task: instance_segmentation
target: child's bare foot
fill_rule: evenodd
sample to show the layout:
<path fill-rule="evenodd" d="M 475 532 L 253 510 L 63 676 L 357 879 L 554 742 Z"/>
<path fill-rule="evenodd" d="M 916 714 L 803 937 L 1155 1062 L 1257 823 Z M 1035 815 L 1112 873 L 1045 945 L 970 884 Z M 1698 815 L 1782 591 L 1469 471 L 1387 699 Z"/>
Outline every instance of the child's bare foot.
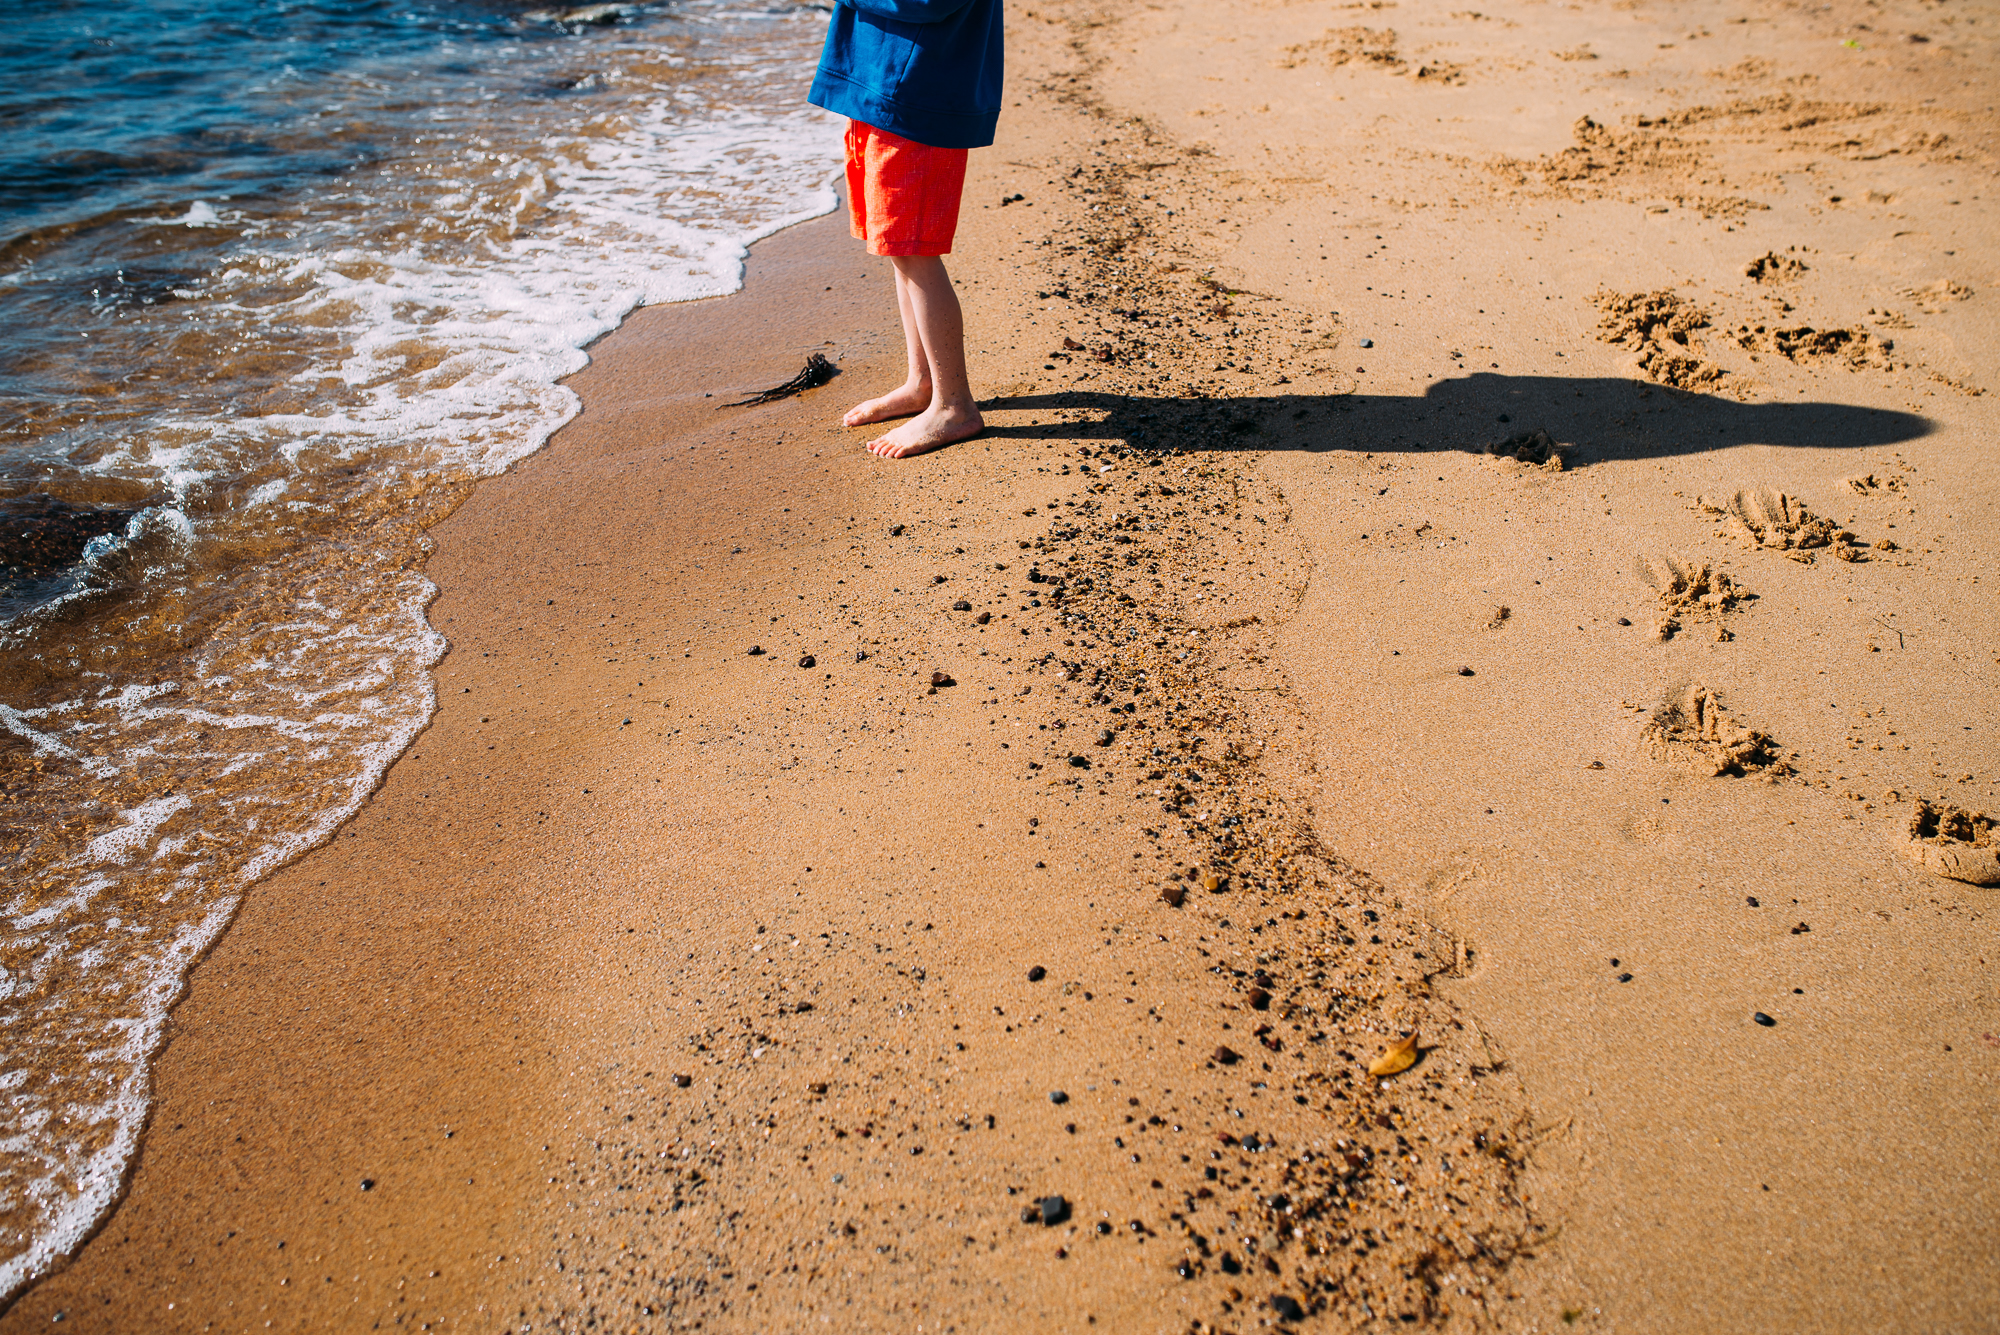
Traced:
<path fill-rule="evenodd" d="M 842 419 L 844 427 L 854 427 L 921 413 L 932 402 L 933 390 L 929 383 L 908 382 L 890 393 L 861 403 L 850 409 Z"/>
<path fill-rule="evenodd" d="M 886 458 L 906 458 L 969 438 L 983 430 L 983 419 L 975 408 L 932 407 L 911 420 L 870 442 L 867 447 L 870 452 Z"/>

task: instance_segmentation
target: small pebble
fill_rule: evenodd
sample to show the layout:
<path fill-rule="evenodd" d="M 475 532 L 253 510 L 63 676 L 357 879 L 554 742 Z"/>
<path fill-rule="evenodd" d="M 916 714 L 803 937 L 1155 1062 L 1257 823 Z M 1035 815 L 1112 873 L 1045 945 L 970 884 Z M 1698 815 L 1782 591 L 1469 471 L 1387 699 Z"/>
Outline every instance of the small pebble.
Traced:
<path fill-rule="evenodd" d="M 1039 965 L 1031 967 L 1028 971 L 1027 976 L 1030 982 L 1038 982 L 1046 977 L 1046 969 L 1042 966 Z"/>
<path fill-rule="evenodd" d="M 678 1073 L 672 1076 L 672 1084 L 677 1088 L 686 1088 L 690 1087 L 692 1083 L 692 1079 L 691 1075 Z"/>
<path fill-rule="evenodd" d="M 1624 972 L 1618 975 L 1618 981 L 1621 983 L 1628 983 L 1633 980 L 1634 975 L 1629 972 Z"/>
<path fill-rule="evenodd" d="M 375 1185 L 374 1179 L 365 1178 L 360 1181 L 360 1189 L 365 1192 L 372 1191 Z"/>
<path fill-rule="evenodd" d="M 1055 1090 L 1050 1092 L 1048 1097 L 1051 1103 L 1059 1106 L 1068 1102 L 1069 1098 L 1065 1090 Z"/>
<path fill-rule="evenodd" d="M 889 535 L 893 537 L 903 535 L 906 526 L 902 524 L 896 524 L 890 528 Z"/>
<path fill-rule="evenodd" d="M 761 656 L 765 651 L 761 646 L 753 645 L 747 651 L 748 656 Z"/>
<path fill-rule="evenodd" d="M 1070 1214 L 1070 1205 L 1064 1197 L 1058 1194 L 1043 1198 L 1039 1203 L 1039 1212 L 1042 1223 L 1046 1226 L 1053 1226 L 1061 1223 L 1068 1219 Z"/>
<path fill-rule="evenodd" d="M 1369 349 L 1373 347 L 1372 339 L 1364 338 L 1359 341 L 1358 346 L 1364 349 Z"/>
<path fill-rule="evenodd" d="M 1760 903 L 1757 897 L 1753 896 L 1746 896 L 1746 901 L 1749 907 L 1755 908 L 1760 907 Z"/>
<path fill-rule="evenodd" d="M 857 650 L 854 658 L 857 663 L 866 661 L 869 656 L 865 650 Z"/>
<path fill-rule="evenodd" d="M 1753 1018 L 1757 1024 L 1766 1027 L 1772 1027 L 1776 1025 L 1776 1020 L 1768 1015 L 1760 1011 L 1754 1014 Z"/>
<path fill-rule="evenodd" d="M 1171 907 L 1177 908 L 1181 907 L 1185 900 L 1186 892 L 1185 888 L 1178 884 L 1170 884 L 1162 890 L 1159 897 Z"/>
<path fill-rule="evenodd" d="M 1468 666 L 1461 666 L 1458 670 L 1458 675 L 1468 677 L 1475 675 L 1474 670 Z"/>
<path fill-rule="evenodd" d="M 948 674 L 942 671 L 934 671 L 929 682 L 933 688 L 950 687 L 956 684 L 953 678 Z"/>
<path fill-rule="evenodd" d="M 816 658 L 812 655 L 808 654 L 800 658 L 797 665 L 802 669 L 810 669 L 816 666 Z"/>
<path fill-rule="evenodd" d="M 1617 624 L 1622 627 L 1629 627 L 1632 623 L 1629 618 L 1621 617 L 1617 619 Z"/>
<path fill-rule="evenodd" d="M 1223 1065 L 1233 1065 L 1241 1059 L 1239 1053 L 1226 1046 L 1218 1046 L 1213 1055 L 1213 1060 Z"/>
<path fill-rule="evenodd" d="M 957 600 L 952 606 L 952 610 L 956 612 L 967 612 L 971 611 L 971 604 L 965 600 Z"/>
<path fill-rule="evenodd" d="M 989 624 L 993 618 L 991 612 L 982 612 L 975 618 L 976 624 L 983 625 Z"/>
<path fill-rule="evenodd" d="M 1088 759 L 1080 755 L 1070 755 L 1067 762 L 1070 767 L 1082 769 L 1091 767 Z"/>
<path fill-rule="evenodd" d="M 1304 1310 L 1298 1302 L 1287 1295 L 1279 1294 L 1271 1296 L 1270 1303 L 1281 1321 L 1295 1322 L 1303 1320 L 1306 1314 Z"/>
<path fill-rule="evenodd" d="M 1252 1008 L 1261 1011 L 1268 1008 L 1272 995 L 1262 987 L 1254 987 L 1247 993 L 1247 999 Z"/>

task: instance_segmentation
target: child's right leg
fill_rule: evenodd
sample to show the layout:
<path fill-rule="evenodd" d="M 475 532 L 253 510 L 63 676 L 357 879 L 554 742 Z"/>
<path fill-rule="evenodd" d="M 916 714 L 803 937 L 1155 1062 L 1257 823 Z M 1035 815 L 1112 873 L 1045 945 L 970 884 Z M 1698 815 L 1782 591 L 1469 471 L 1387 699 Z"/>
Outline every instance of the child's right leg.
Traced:
<path fill-rule="evenodd" d="M 916 415 L 930 406 L 933 395 L 933 378 L 930 364 L 917 323 L 909 283 L 899 266 L 895 274 L 895 286 L 906 345 L 908 368 L 906 379 L 902 385 L 886 394 L 863 402 L 850 409 L 843 417 L 843 426 L 852 427 Z"/>

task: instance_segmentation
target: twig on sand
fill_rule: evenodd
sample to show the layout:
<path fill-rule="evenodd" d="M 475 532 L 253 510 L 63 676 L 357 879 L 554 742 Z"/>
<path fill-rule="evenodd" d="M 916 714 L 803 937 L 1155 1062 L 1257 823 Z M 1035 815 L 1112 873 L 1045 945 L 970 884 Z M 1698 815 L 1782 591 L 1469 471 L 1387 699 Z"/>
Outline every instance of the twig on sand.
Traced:
<path fill-rule="evenodd" d="M 723 407 L 747 406 L 760 404 L 791 396 L 826 383 L 838 374 L 838 368 L 820 352 L 810 354 L 802 371 L 790 380 L 740 401 L 718 405 L 718 410 Z"/>

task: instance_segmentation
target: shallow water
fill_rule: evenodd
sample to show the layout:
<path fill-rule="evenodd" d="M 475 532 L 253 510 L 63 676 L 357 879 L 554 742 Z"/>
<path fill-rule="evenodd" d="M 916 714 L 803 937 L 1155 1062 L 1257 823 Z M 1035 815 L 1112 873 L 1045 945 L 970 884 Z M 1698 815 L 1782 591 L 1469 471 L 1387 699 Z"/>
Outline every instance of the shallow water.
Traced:
<path fill-rule="evenodd" d="M 115 1198 L 144 1117 L 147 1061 L 186 975 L 252 880 L 330 834 L 427 720 L 441 638 L 425 623 L 424 528 L 466 485 L 532 452 L 577 409 L 560 379 L 636 305 L 733 291 L 749 240 L 832 207 L 839 124 L 802 104 L 825 15 L 805 6 L 739 7 L 708 1 L 597 7 L 568 23 L 526 4 L 304 0 L 248 8 L 207 0 L 49 4 L 11 19 L 0 53 L 0 868 L 0 1297 L 11 1294 L 75 1245 Z"/>

